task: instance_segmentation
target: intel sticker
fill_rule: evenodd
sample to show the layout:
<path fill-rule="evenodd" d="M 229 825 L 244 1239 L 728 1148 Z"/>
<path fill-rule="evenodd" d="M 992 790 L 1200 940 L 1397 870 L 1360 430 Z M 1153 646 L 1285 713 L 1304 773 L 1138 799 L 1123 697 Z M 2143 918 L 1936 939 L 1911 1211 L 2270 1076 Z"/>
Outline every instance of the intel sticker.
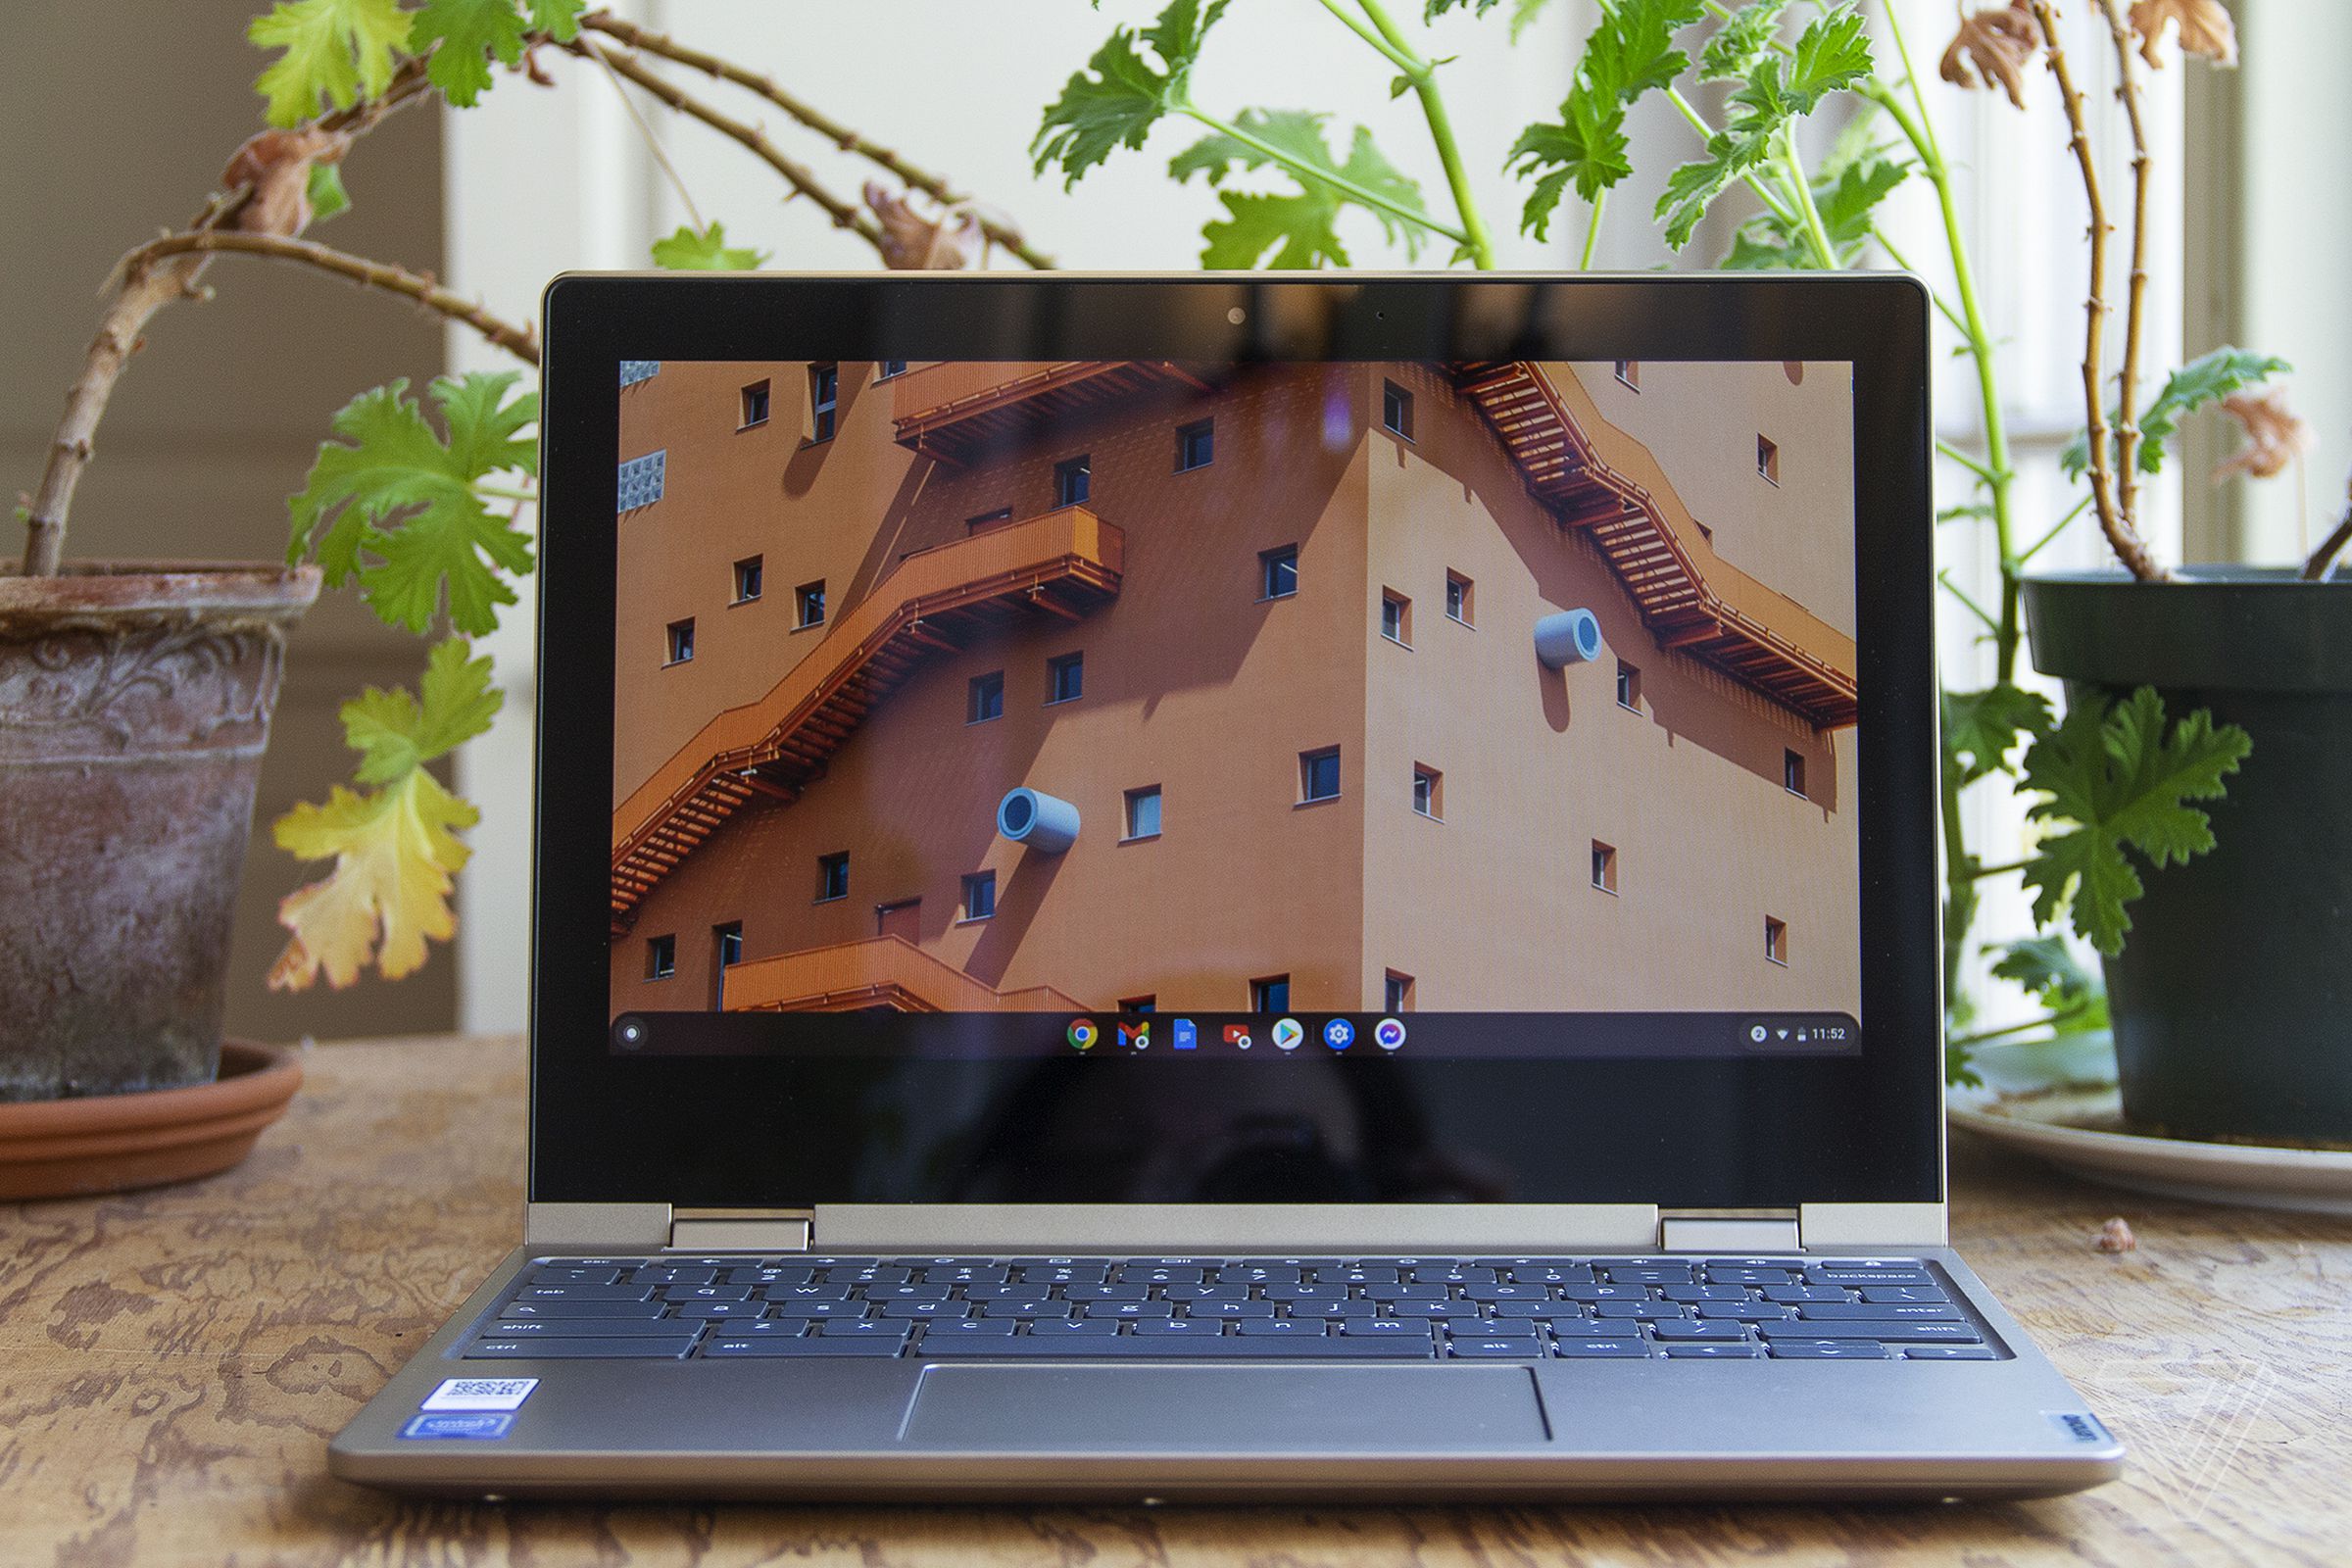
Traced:
<path fill-rule="evenodd" d="M 519 1408 L 539 1384 L 537 1378 L 456 1378 L 444 1380 L 421 1403 L 419 1409 L 425 1412 L 481 1411 L 513 1411 Z"/>
<path fill-rule="evenodd" d="M 447 1412 L 419 1414 L 412 1418 L 400 1433 L 402 1439 L 477 1440 L 503 1439 L 507 1435 L 515 1418 L 512 1413 L 484 1411 L 451 1411 Z"/>

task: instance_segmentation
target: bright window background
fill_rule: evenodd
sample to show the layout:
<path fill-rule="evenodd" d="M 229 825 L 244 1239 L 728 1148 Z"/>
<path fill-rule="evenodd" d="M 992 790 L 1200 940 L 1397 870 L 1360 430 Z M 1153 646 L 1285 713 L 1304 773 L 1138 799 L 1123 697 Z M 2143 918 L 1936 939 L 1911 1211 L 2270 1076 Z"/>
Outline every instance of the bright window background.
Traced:
<path fill-rule="evenodd" d="M 2309 525 L 2324 530 L 2352 458 L 2352 294 L 2338 279 L 2352 241 L 2352 138 L 2342 136 L 2334 73 L 2352 56 L 2352 8 L 2315 0 L 2236 0 L 2246 68 L 2226 78 L 2172 65 L 2153 77 L 2148 107 L 2161 174 L 2153 220 L 2145 364 L 2160 369 L 2223 340 L 2280 353 L 2303 368 L 2290 386 L 2321 440 L 2309 467 Z M 1169 124 L 1071 191 L 1030 174 L 1027 148 L 1041 110 L 1115 24 L 1149 22 L 1150 0 L 909 1 L 789 9 L 754 0 L 636 0 L 612 8 L 639 24 L 729 54 L 995 207 L 1066 267 L 1183 270 L 1197 266 L 1200 225 L 1220 209 L 1202 183 L 1171 184 L 1164 164 L 1194 133 Z M 511 313 L 527 311 L 546 278 L 561 270 L 645 267 L 649 243 L 687 219 L 612 84 L 591 65 L 550 52 L 554 93 L 507 77 L 478 110 L 446 115 L 448 276 Z M 2072 503 L 2054 458 L 2079 421 L 2082 210 L 2052 84 L 2036 66 L 2023 116 L 1995 95 L 1928 86 L 1949 158 L 1957 162 L 1984 305 L 2000 336 L 2026 539 Z M 530 655 L 527 614 L 517 612 L 494 643 L 510 705 L 499 729 L 460 754 L 461 783 L 485 810 L 461 894 L 461 1020 L 467 1029 L 517 1028 L 523 1021 L 528 931 Z M 1446 188 L 1411 101 L 1388 99 L 1389 68 L 1306 0 L 1238 0 L 1195 74 L 1204 105 L 1334 108 L 1334 142 L 1360 118 L 1441 212 Z M 1594 14 L 1591 0 L 1555 0 L 1513 48 L 1500 16 L 1441 22 L 1430 52 L 1460 56 L 1446 76 L 1464 152 L 1507 267 L 1572 267 L 1583 214 L 1565 207 L 1546 246 L 1515 235 L 1521 192 L 1497 169 L 1519 126 L 1553 115 Z M 779 204 L 776 178 L 747 151 L 635 97 L 703 212 L 784 270 L 870 269 L 872 253 L 807 203 Z M 2286 560 L 2299 536 L 2292 477 L 2240 497 L 2211 494 L 2202 467 L 2231 446 L 2225 433 L 2192 430 L 2188 463 L 2147 495 L 2147 523 L 2163 555 Z M 1667 171 L 1693 147 L 1671 108 L 1652 99 L 1633 117 L 1637 175 L 1613 197 L 1601 265 L 1638 270 L 1669 261 L 1643 217 Z M 1941 286 L 1949 277 L 1928 189 L 1918 180 L 1895 197 L 1888 225 L 1910 260 Z M 853 200 L 867 169 L 796 126 L 722 96 Z M 1981 441 L 1973 375 L 1938 357 L 1938 433 L 1966 450 Z M 1898 0 L 1915 62 L 1931 79 L 1954 16 L 1945 0 Z M 1947 526 L 1942 559 L 1958 583 L 1983 600 L 1995 574 L 1970 524 Z M 2112 86 L 2112 60 L 2081 2 L 2069 50 L 2094 103 Z M 1991 859 L 2023 833 L 2015 811 L 1981 789 L 1969 804 L 1972 836 Z M 1987 669 L 1965 613 L 1944 614 L 1941 653 L 1954 685 L 1980 683 Z M 1342 223 L 1357 267 L 1406 266 L 1370 217 L 1352 211 Z M 2054 569 L 2104 563 L 2096 526 L 2085 519 L 2036 561 Z M 2013 880 L 1988 887 L 1981 934 L 2024 929 Z M 2128 151 L 2099 149 L 2112 211 L 2129 192 Z M 1730 224 L 1715 221 L 1677 265 L 1699 266 L 1723 253 Z M 507 368 L 466 334 L 451 333 L 455 368 Z M 1947 464 L 1938 478 L 1944 504 L 1960 497 L 1962 473 Z M 692 91 L 723 96 L 708 79 L 676 74 Z M 2119 235 L 2111 286 L 2121 294 L 2124 247 Z M 2182 254 L 2200 268 L 2182 288 Z"/>

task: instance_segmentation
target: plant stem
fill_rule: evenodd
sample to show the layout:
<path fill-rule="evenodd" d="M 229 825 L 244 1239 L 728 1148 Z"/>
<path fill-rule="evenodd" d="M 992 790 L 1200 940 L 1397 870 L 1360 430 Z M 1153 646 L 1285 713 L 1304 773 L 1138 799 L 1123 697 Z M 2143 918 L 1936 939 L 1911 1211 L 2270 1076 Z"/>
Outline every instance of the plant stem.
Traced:
<path fill-rule="evenodd" d="M 1920 270 L 1883 230 L 1874 223 L 1870 230 L 1870 236 L 1901 270 L 1921 276 Z M 1967 329 L 1966 319 L 1936 291 L 1930 286 L 1928 290 L 1930 301 L 1948 323 L 1965 336 Z"/>
<path fill-rule="evenodd" d="M 2012 682 L 2023 630 L 2018 582 L 2006 564 L 2011 560 L 2014 531 L 2011 501 L 2016 477 L 2010 465 L 2004 410 L 1998 384 L 1994 343 L 1984 319 L 1949 172 L 1893 3 L 1886 7 L 1888 26 L 1916 111 L 1916 117 L 1887 85 L 1873 79 L 1861 90 L 1889 114 L 1911 145 L 1935 190 L 1963 320 L 1963 332 L 1977 376 L 1989 491 L 1998 559 L 2003 563 L 2001 608 L 1995 644 L 1997 681 Z"/>
<path fill-rule="evenodd" d="M 1585 241 L 1580 262 L 1580 270 L 1592 270 L 1607 197 L 1607 188 L 1603 187 L 1595 197 L 1592 205 Z"/>
<path fill-rule="evenodd" d="M 499 499 L 534 505 L 538 499 L 536 493 L 519 489 L 476 482 L 469 487 L 478 495 L 488 499 Z"/>
<path fill-rule="evenodd" d="M 1810 183 L 1795 142 L 1793 124 L 1786 124 L 1782 131 L 1780 156 L 1786 182 L 1794 198 L 1819 268 L 1830 272 L 1842 269 L 1810 191 Z"/>
<path fill-rule="evenodd" d="M 1971 872 L 1972 877 L 1980 880 L 1993 876 L 2021 871 L 2034 862 L 2022 859 L 1998 864 L 1978 864 L 1973 866 Z"/>
<path fill-rule="evenodd" d="M 884 238 L 877 220 L 870 214 L 827 190 L 809 169 L 785 156 L 760 128 L 732 117 L 686 92 L 646 67 L 635 55 L 598 48 L 580 38 L 564 47 L 578 57 L 600 56 L 612 71 L 643 88 L 673 111 L 699 121 L 750 150 L 776 171 L 796 194 L 806 196 L 829 215 L 834 226 L 854 232 L 881 254 Z"/>
<path fill-rule="evenodd" d="M 1964 466 L 1988 485 L 1992 482 L 1994 472 L 1991 468 L 1942 438 L 1938 438 L 1935 444 L 1938 454 Z"/>
<path fill-rule="evenodd" d="M 1793 226 L 1798 222 L 1798 215 L 1785 204 L 1764 182 L 1752 169 L 1741 173 L 1741 180 L 1783 225 Z M 1713 126 L 1689 101 L 1676 86 L 1669 84 L 1665 89 L 1666 97 L 1704 141 L 1711 140 L 1716 133 Z"/>
<path fill-rule="evenodd" d="M 1434 67 L 1411 48 L 1380 0 L 1357 0 L 1361 9 L 1405 64 L 1404 73 L 1413 87 L 1446 173 L 1460 221 L 1464 246 L 1477 270 L 1492 270 L 1497 266 L 1493 245 L 1468 179 Z"/>
<path fill-rule="evenodd" d="M 2142 436 L 2136 417 L 2144 296 L 2147 279 L 2146 254 L 2151 162 L 2142 117 L 2136 52 L 2119 0 L 2101 0 L 2118 59 L 2120 78 L 2117 94 L 2124 104 L 2132 145 L 2133 199 L 2131 265 L 2128 286 L 2125 354 L 2119 388 L 2117 433 L 2118 507 L 2128 527 L 2137 533 L 2136 495 L 2138 454 Z"/>
<path fill-rule="evenodd" d="M 772 78 L 601 11 L 581 18 L 581 26 L 600 31 L 627 45 L 750 91 L 845 151 L 863 158 L 946 207 L 962 207 L 973 202 L 940 175 L 910 163 L 900 153 L 876 143 L 786 91 Z M 1035 270 L 1052 270 L 1055 262 L 1027 242 L 1017 227 L 975 209 L 987 237 Z"/>
<path fill-rule="evenodd" d="M 579 40 L 581 53 L 601 67 L 606 79 L 612 85 L 616 98 L 634 125 L 644 145 L 672 187 L 697 233 L 707 232 L 708 225 L 683 177 L 630 95 L 603 49 L 583 34 Z"/>
<path fill-rule="evenodd" d="M 1953 1039 L 1951 1045 L 1965 1047 L 1977 1045 L 2045 1027 L 2054 1028 L 2082 1014 L 2087 1005 L 2081 1005 L 2018 1023 L 1979 1032 Z"/>
<path fill-rule="evenodd" d="M 1975 613 L 1987 630 L 1997 635 L 2000 629 L 1998 621 L 1951 579 L 1948 567 L 1937 571 L 1936 581 L 1961 604 Z"/>
<path fill-rule="evenodd" d="M 1940 771 L 1940 827 L 1943 839 L 1946 875 L 1942 962 L 1942 995 L 1947 1013 L 1958 991 L 1960 969 L 1979 900 L 1974 873 L 1975 861 L 1966 845 L 1961 814 L 1959 770 L 1946 764 Z"/>
<path fill-rule="evenodd" d="M 2308 558 L 2300 572 L 2300 580 L 2317 581 L 2325 579 L 2331 564 L 2348 543 L 2352 543 L 2352 486 L 2348 486 L 2347 502 L 2344 516 Z"/>
<path fill-rule="evenodd" d="M 1463 231 L 1359 184 L 1332 171 L 1315 168 L 1271 143 L 1185 101 L 1174 106 L 1175 111 L 1248 147 L 1305 181 L 1319 182 L 1348 195 L 1350 199 L 1468 246 L 1469 238 Z"/>
<path fill-rule="evenodd" d="M 1409 77 L 1420 64 L 1415 56 L 1399 49 L 1365 21 L 1349 10 L 1345 0 L 1317 0 L 1321 5 L 1346 26 L 1387 59 Z"/>
<path fill-rule="evenodd" d="M 2010 570 L 2022 570 L 2044 547 L 2050 543 L 2089 506 L 2090 499 L 2086 494 L 2037 540 L 2018 557 Z"/>
<path fill-rule="evenodd" d="M 441 316 L 470 326 L 487 341 L 536 368 L 541 360 L 534 329 L 505 321 L 480 305 L 443 288 L 431 278 L 397 266 L 342 252 L 306 239 L 232 230 L 209 230 L 167 235 L 138 248 L 124 261 L 125 270 L 143 270 L 157 260 L 193 254 L 229 253 L 256 255 L 301 263 L 344 277 L 360 285 L 399 294 Z"/>
<path fill-rule="evenodd" d="M 2110 232 L 2082 103 L 2058 37 L 2056 9 L 2051 0 L 2032 0 L 2033 9 L 2045 36 L 2045 56 L 2059 88 L 2088 207 L 2089 276 L 2082 376 L 2088 432 L 2090 484 L 2101 526 L 2120 561 L 2141 581 L 2162 581 L 2167 575 L 2118 506 L 2115 487 L 2114 453 L 2102 389 L 2101 347 L 2104 319 L 2109 307 L 2104 296 L 2107 236 Z"/>

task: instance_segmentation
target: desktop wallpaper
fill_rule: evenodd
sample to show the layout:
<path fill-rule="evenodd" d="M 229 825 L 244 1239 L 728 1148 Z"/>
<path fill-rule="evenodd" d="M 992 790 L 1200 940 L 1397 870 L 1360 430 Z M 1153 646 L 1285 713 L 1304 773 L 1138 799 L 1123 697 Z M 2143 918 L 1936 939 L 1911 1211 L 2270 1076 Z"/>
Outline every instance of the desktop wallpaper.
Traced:
<path fill-rule="evenodd" d="M 1275 1012 L 1813 1010 L 1859 1016 L 1851 379 L 1842 363 L 623 363 L 609 1000 L 612 1011 Z"/>

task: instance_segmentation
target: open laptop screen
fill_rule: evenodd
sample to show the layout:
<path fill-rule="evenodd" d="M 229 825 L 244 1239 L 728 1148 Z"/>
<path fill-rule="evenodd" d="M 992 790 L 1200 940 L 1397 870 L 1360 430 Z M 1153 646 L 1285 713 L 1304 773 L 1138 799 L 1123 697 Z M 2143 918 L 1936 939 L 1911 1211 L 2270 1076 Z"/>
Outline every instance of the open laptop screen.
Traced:
<path fill-rule="evenodd" d="M 619 375 L 608 1045 L 615 1054 L 977 1056 L 1728 1056 L 1849 1054 L 1861 1050 L 1853 372 L 1845 362 L 623 362 Z"/>

